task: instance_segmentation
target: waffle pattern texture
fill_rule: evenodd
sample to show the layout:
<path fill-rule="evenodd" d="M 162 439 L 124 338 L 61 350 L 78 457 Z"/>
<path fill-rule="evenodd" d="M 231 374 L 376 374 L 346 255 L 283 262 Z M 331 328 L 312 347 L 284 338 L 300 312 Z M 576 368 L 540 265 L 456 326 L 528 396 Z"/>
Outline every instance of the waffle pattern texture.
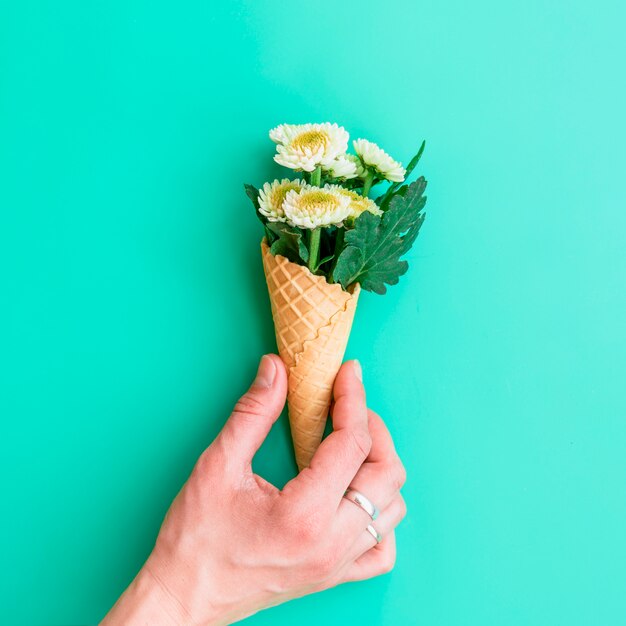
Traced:
<path fill-rule="evenodd" d="M 261 243 L 264 270 L 267 282 L 279 353 L 288 368 L 288 397 L 289 417 L 297 465 L 300 470 L 308 466 L 322 439 L 331 401 L 333 383 L 343 359 L 351 328 L 360 290 L 359 284 L 355 286 L 352 293 L 346 292 L 337 284 L 329 284 L 324 277 L 314 275 L 305 267 L 293 263 L 284 257 L 272 255 L 265 241 Z"/>

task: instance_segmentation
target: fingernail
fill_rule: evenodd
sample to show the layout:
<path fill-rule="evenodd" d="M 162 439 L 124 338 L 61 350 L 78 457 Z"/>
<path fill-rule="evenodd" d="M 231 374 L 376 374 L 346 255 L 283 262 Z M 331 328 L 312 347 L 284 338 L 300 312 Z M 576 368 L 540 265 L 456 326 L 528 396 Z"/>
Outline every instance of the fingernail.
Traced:
<path fill-rule="evenodd" d="M 274 381 L 276 374 L 276 366 L 272 358 L 265 354 L 261 359 L 255 380 L 253 385 L 265 387 L 271 387 Z"/>
<path fill-rule="evenodd" d="M 360 362 L 356 359 L 354 360 L 353 361 L 353 370 L 356 377 L 362 382 L 363 380 L 362 368 Z"/>

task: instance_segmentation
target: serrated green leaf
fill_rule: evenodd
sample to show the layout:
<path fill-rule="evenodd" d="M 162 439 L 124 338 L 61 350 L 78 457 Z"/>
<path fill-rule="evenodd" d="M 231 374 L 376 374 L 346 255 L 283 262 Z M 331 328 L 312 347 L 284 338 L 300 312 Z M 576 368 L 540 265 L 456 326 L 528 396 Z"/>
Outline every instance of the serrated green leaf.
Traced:
<path fill-rule="evenodd" d="M 284 256 L 294 263 L 303 264 L 308 262 L 309 254 L 308 249 L 303 240 L 303 234 L 300 229 L 292 227 L 285 223 L 281 222 L 268 222 L 265 227 L 275 236 L 275 240 L 270 247 L 270 252 L 275 255 L 279 255 Z"/>
<path fill-rule="evenodd" d="M 340 255 L 333 273 L 333 279 L 346 289 L 351 285 L 358 282 L 363 289 L 382 294 L 386 293 L 385 284 L 390 285 L 396 284 L 401 276 L 407 271 L 408 263 L 399 259 L 412 247 L 425 216 L 421 213 L 427 199 L 423 194 L 426 187 L 426 180 L 421 177 L 401 192 L 394 195 L 390 201 L 388 210 L 380 217 L 366 211 L 356 220 L 353 229 L 346 231 L 345 238 L 346 246 Z"/>
<path fill-rule="evenodd" d="M 332 273 L 332 278 L 333 282 L 341 283 L 345 290 L 349 285 L 355 282 L 352 278 L 358 276 L 363 266 L 363 254 L 360 248 L 354 245 L 347 245 L 343 250 L 337 259 L 335 267 Z M 361 230 L 365 230 L 366 224 L 370 222 L 378 222 L 380 218 L 369 213 L 373 218 L 364 217 Z M 356 220 L 361 223 L 361 218 L 366 214 L 364 213 Z"/>

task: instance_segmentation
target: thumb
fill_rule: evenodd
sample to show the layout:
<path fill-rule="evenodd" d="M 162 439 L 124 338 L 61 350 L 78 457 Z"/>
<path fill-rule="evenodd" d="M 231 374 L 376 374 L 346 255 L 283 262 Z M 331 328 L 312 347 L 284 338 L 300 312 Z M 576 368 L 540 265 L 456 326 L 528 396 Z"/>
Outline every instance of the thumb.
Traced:
<path fill-rule="evenodd" d="M 248 464 L 267 436 L 273 424 L 279 416 L 284 406 L 287 393 L 287 376 L 286 369 L 279 356 L 272 354 L 262 356 L 256 377 L 248 391 L 240 398 L 220 435 L 232 456 Z"/>

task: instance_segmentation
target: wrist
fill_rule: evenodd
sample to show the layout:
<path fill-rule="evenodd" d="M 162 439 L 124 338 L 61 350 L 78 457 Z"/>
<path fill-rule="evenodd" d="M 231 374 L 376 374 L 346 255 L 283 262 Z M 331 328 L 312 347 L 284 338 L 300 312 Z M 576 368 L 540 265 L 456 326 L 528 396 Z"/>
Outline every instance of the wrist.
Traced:
<path fill-rule="evenodd" d="M 101 623 L 101 626 L 113 626 L 120 625 L 129 626 L 149 624 L 153 626 L 177 626 L 189 624 L 193 622 L 183 606 L 174 598 L 145 564 L 141 570 Z"/>
<path fill-rule="evenodd" d="M 140 575 L 145 579 L 144 584 L 151 589 L 151 595 L 156 609 L 161 611 L 161 621 L 153 622 L 148 619 L 140 624 L 179 625 L 188 626 L 192 624 L 196 626 L 226 626 L 246 616 L 240 614 L 239 602 L 232 602 L 227 591 L 213 575 L 219 568 L 210 566 L 206 563 L 204 568 L 190 567 L 188 561 L 179 555 L 174 557 L 166 551 L 155 549 L 142 568 Z"/>
<path fill-rule="evenodd" d="M 185 566 L 186 560 L 179 557 L 174 559 L 166 553 L 154 550 L 142 569 L 152 582 L 160 588 L 163 605 L 167 608 L 168 616 L 173 616 L 174 621 L 158 622 L 165 625 L 174 624 L 205 626 L 227 626 L 244 618 L 267 606 L 267 602 L 263 602 L 263 593 L 251 594 L 250 590 L 240 584 L 239 576 L 235 576 L 226 568 L 205 563 L 203 568 Z M 145 621 L 152 626 L 153 621 Z M 171 567 L 174 562 L 177 567 Z"/>

